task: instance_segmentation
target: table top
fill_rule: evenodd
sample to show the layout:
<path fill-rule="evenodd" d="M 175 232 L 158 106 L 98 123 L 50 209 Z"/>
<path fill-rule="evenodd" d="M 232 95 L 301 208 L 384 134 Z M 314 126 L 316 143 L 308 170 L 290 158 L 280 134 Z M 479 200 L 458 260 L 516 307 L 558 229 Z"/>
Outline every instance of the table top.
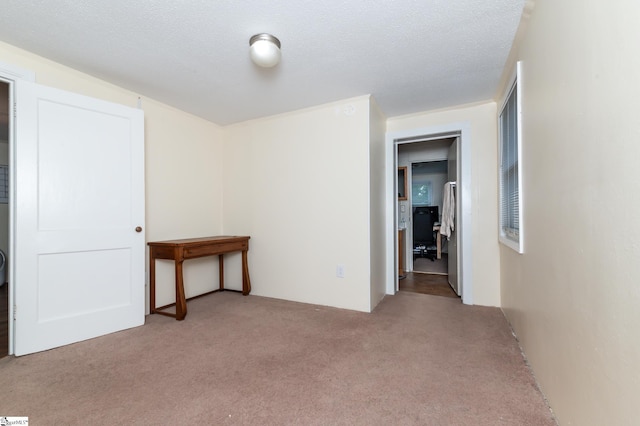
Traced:
<path fill-rule="evenodd" d="M 226 236 L 217 236 L 203 237 L 180 239 L 151 242 L 146 243 L 150 246 L 168 246 L 193 245 L 211 243 L 217 243 L 239 241 L 247 240 L 251 237 L 247 236 Z"/>

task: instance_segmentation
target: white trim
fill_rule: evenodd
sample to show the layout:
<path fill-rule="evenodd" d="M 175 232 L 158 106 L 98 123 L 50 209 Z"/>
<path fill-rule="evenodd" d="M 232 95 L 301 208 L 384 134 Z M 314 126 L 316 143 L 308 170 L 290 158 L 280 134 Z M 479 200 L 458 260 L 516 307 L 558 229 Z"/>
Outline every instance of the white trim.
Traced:
<path fill-rule="evenodd" d="M 18 79 L 26 80 L 31 82 L 35 82 L 35 72 L 17 67 L 11 64 L 5 63 L 0 60 L 0 78 L 9 80 L 14 81 Z"/>
<path fill-rule="evenodd" d="M 471 173 L 471 146 L 470 123 L 464 122 L 387 133 L 385 137 L 386 173 L 386 273 L 386 293 L 392 295 L 396 293 L 397 273 L 397 251 L 395 234 L 397 230 L 397 188 L 395 181 L 397 173 L 397 144 L 430 140 L 456 136 L 460 136 L 460 143 L 458 153 L 458 189 L 460 212 L 460 242 L 461 248 L 459 260 L 459 279 L 462 284 L 462 302 L 469 305 L 473 304 L 472 255 L 472 220 Z"/>
<path fill-rule="evenodd" d="M 517 130 L 518 166 L 518 215 L 519 219 L 518 242 L 507 237 L 504 233 L 501 226 L 502 210 L 502 194 L 499 187 L 498 208 L 499 236 L 499 242 L 520 254 L 524 254 L 524 242 L 525 230 L 523 213 L 524 209 L 523 183 L 522 132 L 522 89 L 521 66 L 522 62 L 518 60 L 509 80 L 509 84 L 500 102 L 500 108 L 497 115 L 499 136 L 498 140 L 499 148 L 499 155 L 498 162 L 500 174 L 499 179 L 502 179 L 502 127 L 500 124 L 500 118 L 508 100 L 512 93 L 514 86 L 516 90 Z"/>
<path fill-rule="evenodd" d="M 23 80 L 35 82 L 35 72 L 28 70 L 0 61 L 0 80 L 9 84 L 9 163 L 9 247 L 8 260 L 6 272 L 11 297 L 9 301 L 9 355 L 14 355 L 15 326 L 15 322 L 13 321 L 14 313 L 15 278 L 14 274 L 15 232 L 15 206 L 12 204 L 15 199 L 15 160 L 14 156 L 15 148 L 15 108 L 16 102 L 15 95 L 15 82 L 18 80 Z"/>

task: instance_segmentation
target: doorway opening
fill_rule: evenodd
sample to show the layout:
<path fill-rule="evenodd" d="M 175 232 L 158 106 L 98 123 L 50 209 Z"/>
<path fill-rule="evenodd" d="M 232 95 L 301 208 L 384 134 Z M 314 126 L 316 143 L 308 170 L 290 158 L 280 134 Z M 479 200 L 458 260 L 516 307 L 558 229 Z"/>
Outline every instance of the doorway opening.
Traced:
<path fill-rule="evenodd" d="M 454 274 L 457 281 L 458 292 L 464 304 L 473 304 L 473 296 L 471 226 L 472 199 L 470 190 L 471 174 L 471 156 L 470 125 L 466 122 L 461 122 L 392 132 L 386 134 L 386 149 L 387 161 L 386 166 L 387 192 L 387 294 L 395 294 L 400 288 L 400 273 L 410 262 L 409 270 L 413 271 L 413 240 L 409 244 L 406 234 L 412 232 L 407 216 L 412 213 L 409 203 L 401 204 L 398 189 L 401 183 L 399 177 L 404 174 L 410 174 L 412 170 L 407 166 L 406 172 L 399 173 L 399 150 L 409 149 L 415 143 L 416 150 L 420 143 L 442 144 L 440 158 L 422 159 L 412 162 L 424 162 L 430 160 L 448 161 L 447 174 L 453 169 L 453 175 L 447 178 L 454 184 L 456 201 L 455 209 L 457 237 L 448 240 L 448 258 L 455 254 L 456 268 L 448 267 L 447 274 Z M 448 153 L 452 146 L 457 150 L 454 154 Z M 457 247 L 452 250 L 452 240 Z M 456 140 L 455 144 L 450 142 Z M 406 193 L 410 192 L 408 187 Z"/>
<path fill-rule="evenodd" d="M 10 117 L 10 84 L 0 79 L 0 358 L 7 356 L 9 353 L 9 337 L 10 333 L 9 308 L 9 288 L 7 276 L 8 266 L 9 244 L 9 144 L 10 126 L 11 122 Z"/>
<path fill-rule="evenodd" d="M 407 169 L 407 196 L 398 200 L 398 214 L 400 222 L 400 229 L 404 229 L 405 237 L 402 242 L 398 242 L 399 250 L 406 252 L 398 287 L 400 291 L 406 291 L 457 298 L 459 290 L 457 279 L 457 253 L 449 253 L 457 250 L 456 235 L 451 235 L 451 227 L 443 236 L 442 225 L 444 215 L 448 215 L 455 220 L 456 215 L 451 212 L 452 207 L 451 198 L 447 198 L 445 206 L 445 194 L 450 185 L 457 181 L 457 137 L 446 138 L 402 144 L 398 146 L 397 162 L 399 169 Z"/>

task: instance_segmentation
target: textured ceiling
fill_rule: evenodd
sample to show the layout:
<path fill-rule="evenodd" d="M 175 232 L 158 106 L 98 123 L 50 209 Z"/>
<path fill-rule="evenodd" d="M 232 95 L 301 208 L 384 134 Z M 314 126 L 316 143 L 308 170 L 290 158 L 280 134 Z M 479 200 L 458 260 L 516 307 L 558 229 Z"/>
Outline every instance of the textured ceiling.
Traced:
<path fill-rule="evenodd" d="M 521 16 L 525 0 L 398 0 L 394 1 L 294 0 L 267 1 L 249 0 L 158 0 L 150 1 L 112 0 L 101 2 L 74 0 L 3 0 L 0 9 L 0 40 L 27 50 L 223 125 L 371 93 L 387 117 L 491 99 L 495 92 Z M 259 32 L 272 33 L 282 41 L 282 62 L 274 69 L 261 69 L 251 63 L 248 54 L 248 39 Z"/>

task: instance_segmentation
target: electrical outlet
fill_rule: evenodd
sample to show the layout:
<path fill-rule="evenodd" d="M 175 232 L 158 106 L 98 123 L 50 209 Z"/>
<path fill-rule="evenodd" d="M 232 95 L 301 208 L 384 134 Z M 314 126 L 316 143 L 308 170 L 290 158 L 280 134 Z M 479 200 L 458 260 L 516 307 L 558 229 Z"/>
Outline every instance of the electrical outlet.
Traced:
<path fill-rule="evenodd" d="M 340 264 L 338 264 L 336 268 L 336 277 L 340 278 L 344 278 L 345 274 L 345 270 L 344 265 Z"/>

